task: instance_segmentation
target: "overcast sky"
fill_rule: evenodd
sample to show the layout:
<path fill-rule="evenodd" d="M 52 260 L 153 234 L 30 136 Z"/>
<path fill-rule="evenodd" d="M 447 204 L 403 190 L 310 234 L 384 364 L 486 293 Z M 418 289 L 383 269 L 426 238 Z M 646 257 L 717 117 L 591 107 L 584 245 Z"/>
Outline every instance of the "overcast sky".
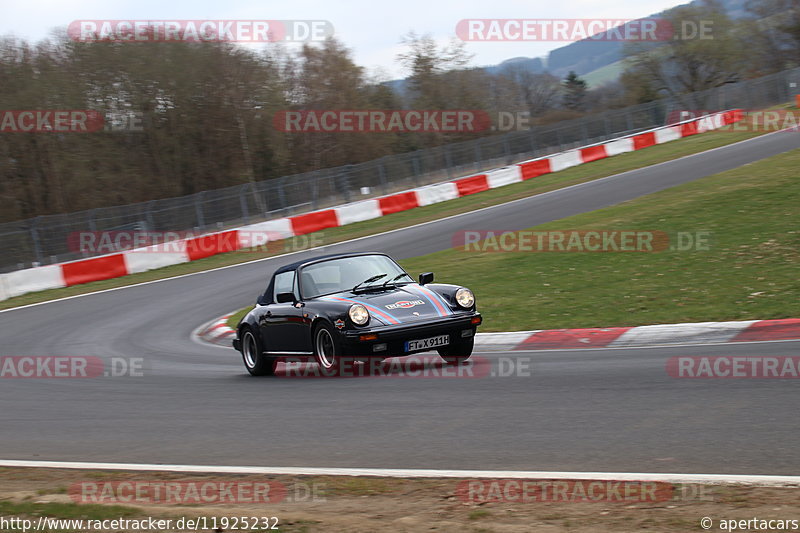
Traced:
<path fill-rule="evenodd" d="M 454 36 L 458 20 L 478 18 L 483 19 L 631 19 L 643 17 L 683 3 L 679 0 L 571 0 L 550 2 L 511 0 L 405 0 L 401 2 L 326 0 L 294 0 L 278 2 L 259 0 L 77 0 L 71 1 L 49 0 L 1 0 L 0 34 L 36 40 L 46 37 L 52 28 L 63 27 L 76 20 L 308 20 L 326 20 L 332 23 L 337 37 L 352 49 L 356 63 L 389 78 L 400 77 L 403 73 L 396 61 L 402 36 L 412 30 L 419 34 L 429 33 L 443 44 Z M 466 49 L 474 55 L 473 65 L 491 65 L 513 57 L 542 57 L 550 50 L 569 43 L 551 42 L 469 42 Z"/>

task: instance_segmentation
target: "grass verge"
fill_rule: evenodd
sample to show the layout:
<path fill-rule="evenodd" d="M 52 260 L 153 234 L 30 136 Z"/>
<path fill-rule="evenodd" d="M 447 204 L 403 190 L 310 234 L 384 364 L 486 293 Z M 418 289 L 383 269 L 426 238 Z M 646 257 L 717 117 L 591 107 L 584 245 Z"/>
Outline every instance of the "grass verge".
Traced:
<path fill-rule="evenodd" d="M 0 302 L 0 310 L 76 295 L 203 271 L 282 254 L 302 247 L 307 242 L 314 242 L 326 245 L 383 232 L 495 205 L 655 164 L 756 137 L 763 132 L 741 131 L 714 131 L 654 146 L 640 151 L 623 154 L 532 179 L 527 181 L 432 205 L 414 209 L 371 220 L 329 229 L 319 233 L 271 244 L 264 250 L 243 250 L 214 256 L 196 261 L 117 278 L 68 287 L 26 294 Z"/>
<path fill-rule="evenodd" d="M 478 244 L 478 252 L 453 249 L 401 262 L 409 272 L 435 271 L 438 280 L 462 284 L 473 288 L 485 319 L 482 331 L 495 331 L 595 327 L 710 321 L 786 318 L 800 316 L 800 279 L 797 274 L 800 261 L 800 181 L 797 177 L 800 166 L 800 149 L 611 207 L 536 226 L 535 231 L 584 230 L 654 230 L 668 233 L 672 248 L 677 233 L 709 232 L 708 249 L 667 249 L 660 252 L 496 252 L 487 240 Z"/>
<path fill-rule="evenodd" d="M 254 306 L 248 306 L 242 309 L 241 309 L 230 316 L 227 321 L 227 325 L 232 329 L 236 329 L 237 326 L 241 320 Z"/>

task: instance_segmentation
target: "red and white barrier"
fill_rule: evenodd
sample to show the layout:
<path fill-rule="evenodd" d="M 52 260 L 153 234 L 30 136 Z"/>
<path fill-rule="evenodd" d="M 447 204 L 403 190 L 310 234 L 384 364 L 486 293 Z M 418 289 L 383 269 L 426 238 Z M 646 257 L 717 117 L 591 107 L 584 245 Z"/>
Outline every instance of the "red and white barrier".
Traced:
<path fill-rule="evenodd" d="M 489 185 L 486 174 L 482 174 L 459 179 L 454 181 L 461 197 L 484 191 L 489 189 Z"/>
<path fill-rule="evenodd" d="M 587 163 L 708 131 L 743 120 L 743 110 L 731 110 L 617 139 L 523 162 L 484 173 L 381 197 L 287 218 L 273 220 L 159 245 L 59 264 L 22 270 L 0 275 L 0 300 L 35 291 L 69 286 L 117 277 L 196 260 L 222 253 L 264 245 L 268 242 L 316 232 L 325 229 L 368 220 L 418 207 L 446 201 L 519 182 Z"/>
<path fill-rule="evenodd" d="M 240 248 L 248 248 L 265 244 L 266 242 L 280 240 L 292 237 L 295 235 L 289 218 L 282 218 L 249 225 L 239 228 L 239 232 Z"/>
<path fill-rule="evenodd" d="M 458 188 L 454 182 L 447 182 L 415 189 L 419 206 L 425 206 L 458 198 L 459 196 Z"/>
<path fill-rule="evenodd" d="M 550 158 L 539 158 L 524 162 L 516 165 L 520 167 L 523 180 L 527 180 L 552 172 Z"/>
<path fill-rule="evenodd" d="M 655 138 L 656 144 L 660 144 L 674 140 L 680 139 L 682 137 L 680 129 L 676 128 L 662 128 L 655 131 Z"/>
<path fill-rule="evenodd" d="M 65 286 L 69 286 L 87 283 L 93 281 L 98 281 L 123 276 L 128 274 L 123 256 L 120 252 L 116 254 L 106 255 L 78 261 L 65 263 L 61 265 L 61 269 Z"/>
<path fill-rule="evenodd" d="M 371 199 L 335 208 L 339 225 L 346 225 L 352 223 L 364 221 L 376 218 L 383 216 L 379 200 Z"/>
<path fill-rule="evenodd" d="M 6 289 L 7 294 L 9 298 L 27 293 L 66 286 L 62 273 L 62 265 L 56 264 L 16 271 L 2 275 Z"/>
<path fill-rule="evenodd" d="M 122 252 L 125 262 L 126 269 L 129 274 L 137 273 L 191 261 L 186 251 L 187 243 L 183 240 L 179 240 L 161 245 L 155 245 Z"/>
<path fill-rule="evenodd" d="M 387 215 L 419 207 L 419 204 L 414 190 L 405 192 L 385 197 L 379 198 L 378 201 L 382 215 Z"/>
<path fill-rule="evenodd" d="M 582 163 L 588 163 L 596 160 L 601 159 L 608 157 L 605 144 L 601 144 L 580 149 L 580 154 Z"/>
<path fill-rule="evenodd" d="M 607 156 L 610 157 L 624 153 L 630 152 L 634 150 L 633 140 L 629 137 L 625 138 L 617 139 L 604 144 Z"/>
<path fill-rule="evenodd" d="M 301 235 L 311 233 L 333 227 L 340 226 L 334 209 L 314 212 L 306 214 L 290 217 L 291 226 L 294 235 Z"/>
<path fill-rule="evenodd" d="M 572 150 L 570 151 L 564 152 L 550 157 L 550 166 L 551 172 L 557 172 L 579 165 L 583 163 L 580 150 Z"/>
<path fill-rule="evenodd" d="M 519 166 L 515 165 L 514 166 L 506 167 L 488 172 L 486 176 L 489 188 L 492 189 L 523 181 L 521 171 Z"/>

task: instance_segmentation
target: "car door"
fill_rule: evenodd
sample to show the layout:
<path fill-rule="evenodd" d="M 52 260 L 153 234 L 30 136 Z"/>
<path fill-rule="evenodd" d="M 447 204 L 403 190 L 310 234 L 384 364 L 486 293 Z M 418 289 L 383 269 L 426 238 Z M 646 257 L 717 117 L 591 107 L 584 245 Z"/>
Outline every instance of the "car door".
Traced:
<path fill-rule="evenodd" d="M 310 351 L 310 342 L 305 318 L 303 304 L 291 302 L 277 303 L 277 295 L 283 293 L 294 293 L 296 301 L 300 297 L 297 286 L 296 271 L 288 271 L 276 275 L 272 297 L 272 303 L 268 305 L 262 317 L 262 332 L 265 338 L 268 352 L 289 353 L 305 353 Z"/>

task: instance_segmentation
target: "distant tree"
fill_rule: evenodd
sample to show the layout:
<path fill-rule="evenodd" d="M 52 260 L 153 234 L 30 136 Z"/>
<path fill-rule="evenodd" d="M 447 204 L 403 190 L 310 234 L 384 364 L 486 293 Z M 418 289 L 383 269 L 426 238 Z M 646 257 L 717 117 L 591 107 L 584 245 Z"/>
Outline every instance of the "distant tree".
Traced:
<path fill-rule="evenodd" d="M 618 81 L 612 81 L 588 90 L 586 95 L 585 104 L 587 111 L 603 111 L 611 109 L 624 107 L 631 104 L 627 100 L 623 85 Z"/>
<path fill-rule="evenodd" d="M 753 69 L 757 74 L 764 74 L 774 72 L 793 67 L 800 66 L 800 3 L 796 0 L 749 0 L 745 5 L 746 9 L 751 16 L 742 22 L 742 33 L 748 37 L 749 55 L 752 59 Z"/>
<path fill-rule="evenodd" d="M 350 50 L 336 38 L 329 38 L 320 46 L 305 45 L 299 54 L 296 68 L 294 109 L 338 110 L 385 109 L 395 107 L 393 93 L 389 87 L 378 89 L 369 84 L 363 68 L 355 64 Z M 395 133 L 366 134 L 359 132 L 348 133 L 333 132 L 329 133 L 298 133 L 288 135 L 293 173 L 353 163 L 376 158 L 391 153 L 391 146 L 395 139 Z"/>
<path fill-rule="evenodd" d="M 448 106 L 446 95 L 446 84 L 442 77 L 445 72 L 463 69 L 467 66 L 472 56 L 466 52 L 465 45 L 462 41 L 452 40 L 447 46 L 439 47 L 430 34 L 421 35 L 411 32 L 402 38 L 401 43 L 407 48 L 396 57 L 409 74 L 408 81 L 414 104 L 418 107 L 444 108 Z"/>
<path fill-rule="evenodd" d="M 678 33 L 674 38 L 656 46 L 651 43 L 632 43 L 626 47 L 627 65 L 623 79 L 629 91 L 646 100 L 654 94 L 661 96 L 674 96 L 701 91 L 737 81 L 742 78 L 746 69 L 746 52 L 748 48 L 739 29 L 719 3 L 713 0 L 706 0 L 701 3 L 677 7 L 668 12 L 665 18 Z M 688 27 L 687 34 L 682 33 Z"/>
<path fill-rule="evenodd" d="M 497 78 L 504 78 L 511 84 L 514 97 L 519 101 L 520 107 L 524 107 L 531 117 L 535 117 L 558 106 L 558 98 L 561 92 L 561 85 L 559 79 L 548 73 L 536 73 L 523 66 L 515 65 L 505 68 Z"/>
<path fill-rule="evenodd" d="M 625 100 L 628 105 L 632 105 L 654 101 L 662 97 L 657 88 L 657 86 L 645 71 L 640 68 L 634 68 L 628 67 L 620 76 L 619 82 L 621 84 Z"/>
<path fill-rule="evenodd" d="M 408 72 L 408 92 L 406 103 L 408 107 L 433 110 L 454 109 L 485 110 L 490 96 L 490 78 L 482 69 L 472 68 L 468 66 L 472 56 L 466 52 L 465 43 L 454 38 L 445 45 L 439 46 L 430 35 L 418 35 L 412 32 L 402 38 L 401 42 L 406 49 L 397 56 L 398 63 Z M 426 132 L 415 136 L 414 143 L 408 145 L 416 148 L 468 139 L 474 136 L 475 132 L 462 132 L 432 133 Z"/>
<path fill-rule="evenodd" d="M 563 97 L 563 105 L 566 109 L 576 111 L 583 109 L 587 88 L 587 83 L 577 75 L 574 71 L 570 71 L 562 83 L 564 92 Z"/>

